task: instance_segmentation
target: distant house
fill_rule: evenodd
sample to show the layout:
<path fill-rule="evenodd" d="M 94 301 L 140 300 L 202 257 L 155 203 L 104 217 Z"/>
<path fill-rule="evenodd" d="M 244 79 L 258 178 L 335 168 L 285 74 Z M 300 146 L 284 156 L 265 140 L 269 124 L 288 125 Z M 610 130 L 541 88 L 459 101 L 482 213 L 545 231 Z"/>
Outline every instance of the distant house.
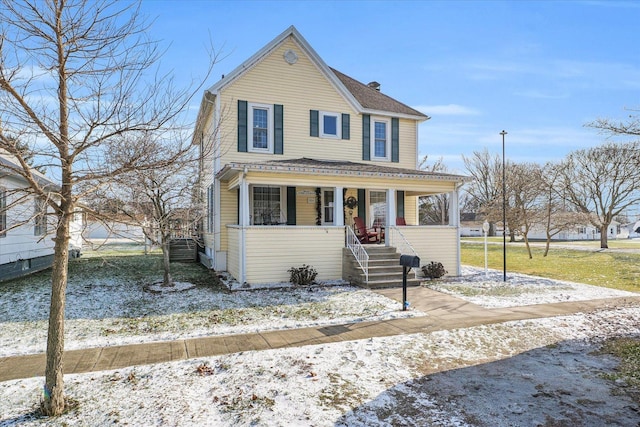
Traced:
<path fill-rule="evenodd" d="M 384 94 L 378 82 L 364 84 L 328 66 L 293 26 L 286 30 L 206 91 L 202 100 L 194 134 L 194 143 L 204 149 L 213 146 L 212 156 L 201 169 L 202 191 L 206 194 L 207 206 L 202 233 L 205 249 L 201 256 L 204 263 L 220 271 L 227 271 L 242 284 L 289 281 L 288 269 L 306 264 L 316 268 L 319 280 L 348 278 L 346 266 L 356 257 L 366 285 L 375 274 L 368 261 L 378 247 L 395 253 L 415 251 L 423 263 L 439 260 L 452 275 L 460 272 L 458 190 L 466 178 L 462 176 L 418 170 L 418 127 L 428 116 Z M 419 226 L 418 200 L 421 195 L 450 194 L 450 224 L 435 226 Z M 370 239 L 352 226 L 354 217 L 360 217 L 378 238 Z M 382 243 L 378 245 L 366 244 L 372 240 Z"/>
<path fill-rule="evenodd" d="M 580 240 L 600 240 L 600 229 L 589 223 L 584 225 L 584 223 L 575 225 L 554 235 L 551 240 L 573 241 Z M 540 226 L 533 226 L 528 234 L 528 239 L 535 239 L 546 240 L 546 231 Z M 617 238 L 621 231 L 620 223 L 614 221 L 608 226 L 607 239 L 613 239 Z"/>
<path fill-rule="evenodd" d="M 461 213 L 460 218 L 460 237 L 480 237 L 484 236 L 483 228 L 484 220 L 479 216 L 475 213 Z"/>
<path fill-rule="evenodd" d="M 51 234 L 54 228 L 47 214 L 51 213 L 45 200 L 31 193 L 24 178 L 10 169 L 18 167 L 8 156 L 0 153 L 0 281 L 11 279 L 45 269 L 51 266 L 53 261 L 54 245 Z M 81 247 L 81 223 L 74 220 L 71 224 L 71 231 L 70 254 L 74 256 L 79 255 Z M 45 176 L 34 169 L 33 173 L 43 187 L 55 190 L 56 184 Z"/>
<path fill-rule="evenodd" d="M 616 237 L 624 239 L 640 238 L 640 221 L 630 223 L 626 224 L 620 226 L 620 234 Z"/>

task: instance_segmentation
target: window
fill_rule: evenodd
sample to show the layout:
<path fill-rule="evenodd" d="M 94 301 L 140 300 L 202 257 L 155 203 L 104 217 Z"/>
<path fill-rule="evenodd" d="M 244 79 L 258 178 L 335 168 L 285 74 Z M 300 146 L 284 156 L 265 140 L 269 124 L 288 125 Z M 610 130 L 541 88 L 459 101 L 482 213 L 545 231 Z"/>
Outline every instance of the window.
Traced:
<path fill-rule="evenodd" d="M 390 129 L 389 122 L 385 120 L 373 119 L 371 125 L 371 136 L 372 134 L 371 143 L 372 144 L 371 151 L 374 159 L 382 159 L 389 160 L 390 144 Z"/>
<path fill-rule="evenodd" d="M 281 200 L 282 200 L 281 187 L 259 186 L 254 186 L 252 190 L 252 225 L 277 225 L 286 223 L 283 213 Z"/>
<path fill-rule="evenodd" d="M 321 136 L 327 138 L 341 138 L 341 129 L 340 114 L 336 113 L 324 112 L 320 112 L 321 121 Z"/>
<path fill-rule="evenodd" d="M 34 236 L 40 236 L 45 235 L 47 231 L 46 205 L 46 202 L 41 198 L 36 198 L 34 206 Z"/>
<path fill-rule="evenodd" d="M 273 152 L 272 138 L 273 120 L 272 105 L 256 104 L 249 103 L 249 109 L 248 122 L 249 128 L 249 140 L 250 142 L 249 151 L 258 152 Z"/>
<path fill-rule="evenodd" d="M 322 223 L 327 225 L 334 224 L 334 189 L 323 189 L 322 194 L 322 202 L 323 210 Z"/>
<path fill-rule="evenodd" d="M 0 237 L 6 237 L 7 221 L 7 213 L 6 190 L 0 187 Z"/>
<path fill-rule="evenodd" d="M 213 184 L 208 187 L 207 192 L 207 232 L 211 234 L 214 230 L 214 186 Z"/>
<path fill-rule="evenodd" d="M 370 199 L 370 211 L 371 225 L 374 227 L 380 227 L 386 225 L 386 212 L 387 208 L 386 191 L 370 191 L 369 195 Z"/>

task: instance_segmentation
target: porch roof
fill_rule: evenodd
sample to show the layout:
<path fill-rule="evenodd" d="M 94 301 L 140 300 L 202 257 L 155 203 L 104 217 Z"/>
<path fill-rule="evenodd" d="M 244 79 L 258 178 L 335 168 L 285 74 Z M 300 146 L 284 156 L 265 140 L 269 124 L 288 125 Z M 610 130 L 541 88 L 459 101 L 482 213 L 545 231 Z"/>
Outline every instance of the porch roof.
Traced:
<path fill-rule="evenodd" d="M 375 164 L 369 164 L 335 160 L 322 160 L 307 158 L 275 160 L 260 162 L 232 162 L 225 165 L 215 176 L 219 179 L 225 181 L 231 179 L 239 173 L 251 171 L 313 175 L 367 177 L 449 182 L 461 183 L 471 180 L 467 176 L 393 167 Z"/>

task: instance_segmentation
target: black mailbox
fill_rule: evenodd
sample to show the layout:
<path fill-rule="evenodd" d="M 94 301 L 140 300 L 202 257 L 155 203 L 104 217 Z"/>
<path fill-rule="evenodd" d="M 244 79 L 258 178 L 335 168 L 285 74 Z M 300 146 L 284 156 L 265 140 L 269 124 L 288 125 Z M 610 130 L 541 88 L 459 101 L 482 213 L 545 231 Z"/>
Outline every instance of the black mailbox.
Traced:
<path fill-rule="evenodd" d="M 401 255 L 400 258 L 400 265 L 411 268 L 419 268 L 420 266 L 420 259 L 418 256 L 408 255 Z"/>

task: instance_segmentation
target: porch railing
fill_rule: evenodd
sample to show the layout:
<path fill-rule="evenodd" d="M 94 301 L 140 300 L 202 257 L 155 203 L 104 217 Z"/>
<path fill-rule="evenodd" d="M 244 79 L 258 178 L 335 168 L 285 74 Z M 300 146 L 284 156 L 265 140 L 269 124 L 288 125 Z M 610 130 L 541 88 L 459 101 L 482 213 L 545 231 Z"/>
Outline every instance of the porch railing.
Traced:
<path fill-rule="evenodd" d="M 390 241 L 390 245 L 397 248 L 401 254 L 417 256 L 417 252 L 415 250 L 397 226 L 391 226 L 389 235 Z"/>
<path fill-rule="evenodd" d="M 365 281 L 368 282 L 368 268 L 369 256 L 364 247 L 360 242 L 358 238 L 353 230 L 351 226 L 346 226 L 346 245 L 351 251 L 363 272 L 365 277 Z"/>

